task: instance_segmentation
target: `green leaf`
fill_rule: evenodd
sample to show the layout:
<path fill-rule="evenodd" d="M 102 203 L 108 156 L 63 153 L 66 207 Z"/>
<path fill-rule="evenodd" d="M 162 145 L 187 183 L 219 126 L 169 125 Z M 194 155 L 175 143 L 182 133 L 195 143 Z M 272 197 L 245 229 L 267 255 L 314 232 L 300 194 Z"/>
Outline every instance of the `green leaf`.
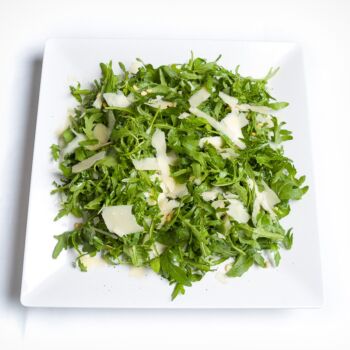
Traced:
<path fill-rule="evenodd" d="M 55 236 L 56 240 L 57 238 L 57 242 L 54 248 L 52 255 L 53 258 L 55 259 L 59 256 L 63 249 L 67 249 L 67 234 L 65 233 Z"/>
<path fill-rule="evenodd" d="M 180 294 L 185 294 L 185 290 L 183 285 L 178 283 L 175 286 L 171 295 L 171 299 L 173 300 Z"/>
<path fill-rule="evenodd" d="M 253 257 L 254 259 L 254 263 L 255 263 L 261 267 L 265 268 L 266 266 L 266 262 L 262 255 L 258 253 L 255 253 Z"/>
<path fill-rule="evenodd" d="M 71 130 L 69 127 L 68 129 L 67 129 L 62 133 L 62 137 L 63 137 L 65 143 L 67 144 L 72 141 L 75 137 L 75 135 Z"/>
<path fill-rule="evenodd" d="M 289 229 L 285 236 L 283 240 L 283 244 L 285 248 L 289 250 L 289 248 L 290 250 L 293 244 L 293 236 L 292 229 Z"/>
<path fill-rule="evenodd" d="M 279 110 L 285 108 L 289 106 L 289 103 L 287 102 L 278 102 L 274 103 L 270 103 L 268 106 L 272 109 L 275 110 Z"/>
<path fill-rule="evenodd" d="M 230 269 L 226 274 L 227 276 L 232 277 L 240 277 L 252 266 L 254 262 L 254 258 L 252 256 L 244 255 L 240 255 L 235 261 Z"/>
<path fill-rule="evenodd" d="M 160 259 L 161 258 L 157 257 L 151 260 L 150 261 L 150 266 L 154 272 L 158 274 L 160 271 Z"/>
<path fill-rule="evenodd" d="M 87 266 L 81 261 L 80 256 L 77 260 L 78 265 L 81 271 L 83 272 L 87 272 Z"/>
<path fill-rule="evenodd" d="M 280 260 L 281 260 L 281 256 L 278 250 L 277 249 L 274 253 L 274 262 L 276 267 L 279 266 Z"/>
<path fill-rule="evenodd" d="M 60 149 L 58 145 L 54 144 L 52 144 L 50 148 L 51 150 L 52 157 L 56 162 L 59 159 Z"/>
<path fill-rule="evenodd" d="M 172 279 L 178 283 L 183 284 L 181 285 L 191 286 L 191 283 L 185 271 L 181 268 L 172 263 L 170 258 L 168 254 L 162 254 L 160 258 L 161 269 L 163 273 L 164 274 Z"/>

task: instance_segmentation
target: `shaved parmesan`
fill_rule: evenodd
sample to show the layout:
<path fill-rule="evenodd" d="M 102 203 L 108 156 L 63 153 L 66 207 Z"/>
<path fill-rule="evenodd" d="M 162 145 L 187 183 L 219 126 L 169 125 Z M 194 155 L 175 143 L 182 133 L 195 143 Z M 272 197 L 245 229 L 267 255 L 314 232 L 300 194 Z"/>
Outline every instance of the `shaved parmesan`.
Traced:
<path fill-rule="evenodd" d="M 147 157 L 149 158 L 145 158 L 138 160 L 132 160 L 134 166 L 136 170 L 143 170 L 147 171 L 148 170 L 150 171 L 155 170 L 159 170 L 159 168 L 157 158 L 153 157 Z"/>
<path fill-rule="evenodd" d="M 161 226 L 172 217 L 169 215 L 172 213 L 173 209 L 177 208 L 180 204 L 177 200 L 171 199 L 169 200 L 164 193 L 160 193 L 158 197 L 158 205 L 161 212 L 163 216 L 160 224 Z"/>
<path fill-rule="evenodd" d="M 255 226 L 256 224 L 256 219 L 261 207 L 266 211 L 274 218 L 275 216 L 274 210 L 274 206 L 280 202 L 280 200 L 274 191 L 270 188 L 268 186 L 265 182 L 263 182 L 264 190 L 260 192 L 257 185 L 253 180 L 249 179 L 248 184 L 251 189 L 254 189 L 256 197 L 253 206 L 252 219 Z"/>
<path fill-rule="evenodd" d="M 267 114 L 257 114 L 256 119 L 256 121 L 257 123 L 266 124 L 266 125 L 268 128 L 272 128 L 274 125 L 271 115 Z"/>
<path fill-rule="evenodd" d="M 174 165 L 178 159 L 178 157 L 176 153 L 172 151 L 167 154 L 168 160 L 170 165 Z"/>
<path fill-rule="evenodd" d="M 222 92 L 219 92 L 219 95 L 222 100 L 231 107 L 232 110 L 236 109 L 238 104 L 238 99 L 232 96 L 230 96 Z"/>
<path fill-rule="evenodd" d="M 228 199 L 229 203 L 227 214 L 239 223 L 246 223 L 250 220 L 250 216 L 247 210 L 244 206 L 242 202 L 237 199 Z"/>
<path fill-rule="evenodd" d="M 263 114 L 267 114 L 271 113 L 271 109 L 265 106 L 257 106 L 246 104 L 238 104 L 238 100 L 234 97 L 226 94 L 220 91 L 219 95 L 222 100 L 227 104 L 229 105 L 232 110 L 233 111 L 237 110 L 244 111 L 251 111 Z"/>
<path fill-rule="evenodd" d="M 236 146 L 242 149 L 245 148 L 245 144 L 239 139 L 244 137 L 243 136 L 241 128 L 245 126 L 248 122 L 244 115 L 234 113 L 230 113 L 220 122 L 215 119 L 197 108 L 190 107 L 190 112 L 198 117 L 203 118 L 215 129 L 225 135 L 229 137 Z"/>
<path fill-rule="evenodd" d="M 267 114 L 271 113 L 272 110 L 268 107 L 264 106 L 255 106 L 247 104 L 242 104 L 237 107 L 242 111 L 248 111 L 248 110 L 259 113 L 263 114 Z"/>
<path fill-rule="evenodd" d="M 109 231 L 110 231 L 121 237 L 122 236 L 132 233 L 142 231 L 143 229 L 137 222 L 132 212 L 132 205 L 119 205 L 115 206 L 104 207 L 102 210 L 102 216 L 105 223 Z"/>
<path fill-rule="evenodd" d="M 238 156 L 236 152 L 232 149 L 230 148 L 226 148 L 221 150 L 223 151 L 219 154 L 223 157 L 222 158 L 226 159 L 230 158 L 234 158 Z"/>
<path fill-rule="evenodd" d="M 93 107 L 97 109 L 101 109 L 102 108 L 102 104 L 103 102 L 102 97 L 100 93 L 98 93 L 95 100 L 93 104 Z"/>
<path fill-rule="evenodd" d="M 156 241 L 153 245 L 152 248 L 155 253 L 157 256 L 162 254 L 165 250 L 167 246 Z"/>
<path fill-rule="evenodd" d="M 211 137 L 205 137 L 200 139 L 199 142 L 199 147 L 202 148 L 203 148 L 206 143 L 210 144 L 215 148 L 220 151 L 222 146 L 223 146 L 223 141 L 221 137 L 219 136 L 215 136 Z"/>
<path fill-rule="evenodd" d="M 144 194 L 146 201 L 148 205 L 153 206 L 157 204 L 157 201 L 154 200 L 150 198 L 151 196 L 150 192 L 145 192 L 142 194 Z M 148 222 L 149 226 L 151 223 L 151 219 L 149 223 Z"/>
<path fill-rule="evenodd" d="M 187 117 L 191 115 L 190 114 L 186 112 L 181 113 L 178 117 L 178 119 L 184 119 L 189 118 Z"/>
<path fill-rule="evenodd" d="M 189 110 L 192 114 L 196 116 L 204 119 L 215 129 L 223 133 L 225 133 L 220 122 L 215 119 L 204 112 L 195 107 L 191 107 Z"/>
<path fill-rule="evenodd" d="M 204 201 L 211 201 L 215 200 L 222 191 L 219 187 L 214 187 L 212 190 L 203 192 L 202 193 L 201 195 Z"/>
<path fill-rule="evenodd" d="M 195 93 L 190 97 L 189 102 L 191 107 L 196 107 L 209 98 L 210 94 L 205 88 L 201 88 L 200 90 Z"/>
<path fill-rule="evenodd" d="M 82 171 L 86 170 L 93 166 L 96 162 L 106 157 L 106 152 L 104 151 L 102 151 L 76 164 L 72 167 L 72 172 L 74 173 L 78 173 Z"/>
<path fill-rule="evenodd" d="M 143 65 L 140 61 L 136 61 L 134 62 L 130 65 L 129 72 L 132 74 L 137 74 L 138 70 L 142 67 L 143 67 Z"/>
<path fill-rule="evenodd" d="M 221 122 L 222 126 L 225 131 L 226 135 L 230 137 L 230 138 L 239 148 L 244 149 L 245 145 L 241 139 L 243 138 L 242 130 L 241 129 L 248 124 L 248 122 L 244 115 L 240 114 L 238 115 L 235 113 L 229 113 L 225 118 L 221 120 Z"/>
<path fill-rule="evenodd" d="M 217 201 L 213 201 L 211 204 L 214 209 L 223 208 L 225 208 L 225 200 L 215 200 Z"/>
<path fill-rule="evenodd" d="M 134 166 L 136 170 L 153 171 L 158 171 L 159 169 L 157 158 L 153 157 L 147 157 L 142 159 L 136 160 L 132 160 Z M 167 157 L 169 165 L 174 165 L 178 158 L 176 154 L 173 152 L 167 153 Z"/>
<path fill-rule="evenodd" d="M 159 256 L 166 250 L 167 246 L 160 243 L 156 241 L 151 247 L 152 250 L 149 252 L 149 256 L 151 260 L 152 259 Z"/>
<path fill-rule="evenodd" d="M 119 107 L 123 108 L 128 107 L 131 103 L 127 97 L 120 91 L 116 92 L 118 93 L 105 93 L 104 92 L 103 97 L 108 105 L 108 106 L 113 107 Z"/>
<path fill-rule="evenodd" d="M 134 95 L 130 93 L 127 97 L 126 95 L 126 97 L 130 104 L 133 104 L 131 103 L 135 102 L 135 96 Z"/>
<path fill-rule="evenodd" d="M 76 148 L 80 147 L 79 143 L 86 140 L 86 139 L 85 135 L 76 133 L 76 137 L 70 142 L 68 144 L 62 151 L 62 156 L 63 158 L 66 154 L 70 154 L 74 152 Z"/>
<path fill-rule="evenodd" d="M 156 149 L 156 153 L 157 161 L 162 181 L 166 188 L 167 195 L 172 198 L 180 197 L 188 193 L 186 184 L 177 184 L 174 179 L 170 176 L 169 159 L 166 153 L 166 143 L 165 136 L 164 132 L 157 128 L 152 137 L 152 146 Z"/>
<path fill-rule="evenodd" d="M 176 105 L 176 103 L 168 101 L 163 100 L 162 98 L 163 97 L 158 95 L 157 97 L 156 95 L 156 99 L 151 100 L 146 104 L 152 107 L 162 109 L 166 109 L 170 107 L 175 107 Z"/>
<path fill-rule="evenodd" d="M 80 260 L 88 269 L 93 268 L 106 266 L 106 261 L 99 255 L 91 256 L 88 254 L 87 254 L 80 257 Z"/>
<path fill-rule="evenodd" d="M 91 150 L 96 150 L 108 144 L 109 144 L 109 139 L 115 124 L 115 119 L 113 113 L 110 111 L 108 114 L 108 127 L 101 123 L 96 124 L 93 131 L 94 138 L 98 140 L 98 144 L 85 146 L 86 149 Z"/>
<path fill-rule="evenodd" d="M 101 145 L 107 142 L 109 138 L 110 135 L 109 130 L 104 124 L 100 123 L 98 123 L 94 128 L 93 132 L 95 139 L 97 139 Z"/>

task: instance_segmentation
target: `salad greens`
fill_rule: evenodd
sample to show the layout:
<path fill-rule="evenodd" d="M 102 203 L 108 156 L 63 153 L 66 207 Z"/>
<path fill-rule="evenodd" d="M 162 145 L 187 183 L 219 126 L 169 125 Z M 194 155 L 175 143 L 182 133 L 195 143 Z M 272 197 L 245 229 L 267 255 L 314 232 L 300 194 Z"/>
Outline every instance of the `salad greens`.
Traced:
<path fill-rule="evenodd" d="M 219 65 L 218 60 L 210 62 L 202 58 L 192 58 L 185 64 L 172 64 L 154 67 L 139 60 L 128 70 L 120 63 L 121 74 L 116 74 L 112 68 L 112 62 L 100 64 L 102 75 L 90 88 L 70 87 L 71 94 L 79 103 L 70 117 L 70 125 L 61 135 L 57 144 L 51 146 L 52 156 L 58 163 L 61 175 L 52 192 L 60 195 L 61 207 L 55 220 L 70 214 L 78 219 L 72 230 L 56 236 L 57 241 L 52 258 L 57 258 L 63 249 L 73 248 L 77 253 L 76 263 L 82 271 L 88 270 L 83 257 L 99 254 L 108 263 L 114 265 L 127 264 L 139 267 L 148 267 L 174 285 L 172 298 L 184 293 L 186 288 L 225 261 L 228 266 L 227 277 L 240 277 L 254 264 L 267 268 L 269 256 L 278 265 L 281 259 L 280 248 L 290 249 L 293 242 L 293 231 L 284 229 L 278 221 L 290 212 L 290 200 L 299 200 L 308 189 L 304 184 L 305 176 L 298 177 L 292 161 L 284 155 L 282 143 L 292 139 L 291 132 L 273 115 L 275 111 L 288 106 L 287 102 L 276 102 L 267 89 L 267 82 L 278 70 L 272 70 L 262 79 L 241 76 L 238 69 L 232 72 Z"/>

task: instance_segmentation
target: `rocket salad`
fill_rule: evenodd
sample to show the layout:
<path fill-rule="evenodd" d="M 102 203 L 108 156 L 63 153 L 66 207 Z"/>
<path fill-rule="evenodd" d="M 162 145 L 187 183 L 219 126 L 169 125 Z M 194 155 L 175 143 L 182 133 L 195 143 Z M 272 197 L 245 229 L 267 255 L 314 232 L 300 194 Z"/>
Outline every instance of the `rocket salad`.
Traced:
<path fill-rule="evenodd" d="M 277 102 L 267 90 L 268 81 L 278 70 L 270 70 L 262 80 L 241 76 L 238 70 L 230 71 L 214 61 L 191 57 L 187 63 L 162 65 L 157 68 L 138 60 L 128 69 L 120 62 L 120 73 L 116 74 L 112 68 L 112 63 L 100 64 L 102 76 L 88 88 L 82 88 L 79 84 L 69 89 L 79 104 L 71 115 L 69 126 L 51 148 L 53 158 L 57 161 L 61 174 L 52 192 L 60 195 L 61 207 L 55 220 L 70 214 L 78 218 L 71 230 L 56 236 L 57 242 L 52 256 L 56 259 L 62 250 L 72 248 L 77 252 L 76 264 L 83 271 L 87 270 L 83 257 L 99 255 L 108 263 L 113 265 L 126 264 L 138 267 L 148 267 L 174 285 L 172 298 L 184 293 L 185 289 L 224 262 L 228 265 L 227 277 L 241 277 L 253 264 L 266 267 L 268 254 L 277 266 L 281 259 L 280 248 L 290 249 L 293 241 L 292 230 L 283 228 L 279 220 L 289 214 L 291 201 L 300 199 L 307 190 L 304 176 L 298 177 L 292 161 L 284 155 L 282 143 L 292 139 L 291 132 L 285 129 L 285 123 L 274 116 L 274 112 L 287 106 L 286 102 Z"/>

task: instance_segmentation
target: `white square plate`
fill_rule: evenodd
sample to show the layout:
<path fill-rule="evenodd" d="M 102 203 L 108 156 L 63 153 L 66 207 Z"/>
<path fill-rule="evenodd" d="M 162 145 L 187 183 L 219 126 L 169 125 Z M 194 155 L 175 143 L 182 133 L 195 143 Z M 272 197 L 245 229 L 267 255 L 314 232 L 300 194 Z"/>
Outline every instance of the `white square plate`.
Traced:
<path fill-rule="evenodd" d="M 287 308 L 320 306 L 322 299 L 322 286 L 312 178 L 311 160 L 305 91 L 301 51 L 292 43 L 173 40 L 65 39 L 52 39 L 47 42 L 44 57 L 32 172 L 21 300 L 24 306 L 137 308 Z M 220 282 L 215 272 L 207 274 L 203 280 L 186 289 L 186 294 L 172 302 L 169 298 L 173 287 L 150 271 L 142 279 L 131 275 L 128 267 L 93 266 L 86 274 L 72 267 L 73 255 L 69 252 L 63 252 L 58 259 L 53 260 L 51 254 L 56 241 L 53 236 L 71 228 L 72 223 L 68 220 L 52 221 L 57 212 L 57 199 L 50 195 L 55 167 L 51 160 L 49 146 L 57 141 L 57 134 L 64 128 L 68 108 L 76 105 L 69 93 L 68 86 L 79 80 L 83 86 L 100 76 L 99 63 L 111 60 L 117 65 L 120 60 L 128 66 L 137 56 L 155 65 L 177 62 L 182 63 L 189 58 L 191 50 L 197 55 L 212 60 L 222 53 L 220 63 L 224 66 L 233 69 L 240 64 L 242 74 L 258 77 L 264 75 L 270 67 L 280 67 L 280 71 L 270 82 L 274 96 L 281 100 L 290 102 L 290 106 L 280 114 L 294 134 L 294 140 L 286 144 L 286 154 L 293 159 L 300 174 L 306 174 L 310 190 L 302 201 L 292 204 L 292 212 L 284 222 L 285 227 L 294 227 L 294 245 L 291 251 L 282 251 L 282 259 L 279 268 L 253 268 L 241 278 L 234 278 L 225 283 Z"/>

